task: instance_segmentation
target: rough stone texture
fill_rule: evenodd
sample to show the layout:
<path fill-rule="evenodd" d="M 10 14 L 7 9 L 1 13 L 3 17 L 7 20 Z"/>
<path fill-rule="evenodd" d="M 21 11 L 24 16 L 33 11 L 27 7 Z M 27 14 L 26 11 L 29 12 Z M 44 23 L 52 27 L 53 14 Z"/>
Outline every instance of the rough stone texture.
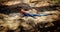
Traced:
<path fill-rule="evenodd" d="M 30 13 L 40 14 L 40 13 L 43 13 L 43 14 L 52 14 L 52 15 L 48 15 L 48 16 L 41 16 L 39 17 L 39 16 L 37 16 L 33 18 L 33 17 L 25 17 L 25 16 L 19 14 L 19 13 L 10 13 L 9 15 L 6 15 L 6 14 L 0 14 L 0 32 L 60 32 L 60 6 L 58 5 L 58 6 L 54 5 L 53 6 L 51 5 L 51 6 L 49 6 L 50 4 L 41 0 L 42 2 L 41 2 L 41 5 L 37 7 L 32 7 L 34 9 L 30 10 L 28 12 L 30 12 Z M 9 3 L 11 3 L 12 6 L 12 2 L 8 2 L 8 7 L 10 5 Z M 40 3 L 39 1 L 37 5 L 39 5 Z M 5 12 L 9 13 L 6 10 Z M 15 3 L 14 1 L 13 3 Z M 43 6 L 43 5 L 45 5 Z M 41 7 L 40 7 L 41 6 Z M 7 8 L 7 7 L 6 7 Z M 59 8 L 58 8 L 59 7 Z M 16 12 L 16 11 L 15 12 Z"/>
<path fill-rule="evenodd" d="M 40 28 L 44 28 L 45 27 L 45 28 L 51 27 L 51 26 L 55 26 L 53 22 L 56 21 L 58 22 L 57 20 L 59 19 L 59 14 L 58 15 L 56 14 L 55 15 L 53 14 L 53 15 L 49 15 L 49 16 L 41 16 L 41 17 L 35 17 L 34 19 L 33 17 L 22 17 L 22 16 L 20 16 L 15 13 L 15 16 L 13 16 L 14 14 L 13 14 L 11 16 L 10 15 L 8 16 L 8 15 L 0 14 L 0 21 L 1 23 L 0 23 L 0 26 L 2 26 L 2 27 L 6 27 L 6 29 L 15 30 L 18 29 L 19 30 L 19 29 L 22 29 L 26 31 L 28 30 L 30 31 L 31 29 L 35 31 L 35 28 L 38 29 L 36 26 L 36 25 L 41 27 Z M 17 28 L 19 27 L 22 26 L 23 28 Z M 54 11 L 58 13 L 60 13 L 58 11 Z M 4 32 L 4 28 L 0 28 L 3 29 Z M 48 23 L 46 24 L 46 23 Z M 38 24 L 40 24 L 38 25 Z M 49 11 L 50 12 L 50 11 Z M 34 27 L 35 27 L 35 28 Z M 22 31 L 22 30 L 21 31 Z"/>

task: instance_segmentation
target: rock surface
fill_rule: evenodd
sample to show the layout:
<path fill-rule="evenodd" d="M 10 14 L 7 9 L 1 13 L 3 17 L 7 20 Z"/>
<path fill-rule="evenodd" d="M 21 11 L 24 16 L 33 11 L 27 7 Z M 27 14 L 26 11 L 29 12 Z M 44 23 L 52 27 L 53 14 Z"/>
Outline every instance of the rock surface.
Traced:
<path fill-rule="evenodd" d="M 52 14 L 47 16 L 26 17 L 20 14 L 20 13 L 15 13 L 16 11 L 13 11 L 14 9 L 10 8 L 11 6 L 10 5 L 18 3 L 19 4 L 21 2 L 17 1 L 17 2 L 14 2 L 12 1 L 12 2 L 5 2 L 4 5 L 8 5 L 9 7 L 5 7 L 5 8 L 7 8 L 7 10 L 10 9 L 9 11 L 12 12 L 12 13 L 10 13 L 6 11 L 3 12 L 3 13 L 0 13 L 0 32 L 60 32 L 60 6 L 59 5 L 50 5 L 50 3 L 48 3 L 50 0 L 48 1 L 48 0 L 44 0 L 44 1 L 41 0 L 41 2 L 39 2 L 35 5 L 35 7 L 32 7 L 32 10 L 30 10 L 26 12 L 35 13 L 35 14 L 40 14 L 43 13 L 43 14 Z M 31 1 L 32 3 L 29 2 L 30 0 L 28 0 L 26 3 L 28 2 L 29 5 L 31 5 L 33 3 L 37 2 L 37 0 L 36 1 L 34 0 L 34 1 Z M 6 12 L 9 13 L 9 15 L 5 14 L 4 12 Z M 2 12 L 2 9 L 1 9 L 1 12 Z M 10 11 L 11 9 L 12 11 Z M 4 7 L 1 7 L 4 8 Z M 13 3 L 12 3 L 13 2 Z M 6 9 L 5 9 L 6 10 Z M 14 12 L 14 13 L 13 13 Z"/>

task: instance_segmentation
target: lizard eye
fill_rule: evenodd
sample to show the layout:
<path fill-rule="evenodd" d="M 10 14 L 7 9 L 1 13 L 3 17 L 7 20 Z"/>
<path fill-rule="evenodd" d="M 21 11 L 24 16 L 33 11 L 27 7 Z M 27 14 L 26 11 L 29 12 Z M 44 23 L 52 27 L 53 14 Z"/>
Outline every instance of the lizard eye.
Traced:
<path fill-rule="evenodd" d="M 22 10 L 28 11 L 28 9 L 21 8 L 24 9 Z"/>
<path fill-rule="evenodd" d="M 23 9 L 26 11 L 28 11 L 28 9 Z"/>

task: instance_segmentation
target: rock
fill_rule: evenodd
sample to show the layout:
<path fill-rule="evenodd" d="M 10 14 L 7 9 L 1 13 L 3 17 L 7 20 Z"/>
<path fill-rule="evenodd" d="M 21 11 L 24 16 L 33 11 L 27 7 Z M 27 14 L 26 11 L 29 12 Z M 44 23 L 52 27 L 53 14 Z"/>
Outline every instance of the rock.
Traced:
<path fill-rule="evenodd" d="M 13 2 L 14 1 L 11 2 L 9 1 L 4 3 L 4 5 L 6 4 L 6 5 L 8 5 L 9 7 L 8 7 L 9 9 L 14 10 L 16 9 L 16 11 L 12 11 L 13 12 L 8 14 L 8 15 L 4 14 L 4 13 L 0 14 L 0 27 L 1 29 L 0 29 L 0 32 L 7 32 L 8 31 L 9 32 L 9 31 L 13 31 L 13 32 L 52 32 L 52 31 L 58 31 L 59 32 L 58 30 L 59 30 L 60 27 L 60 11 L 58 11 L 58 9 L 55 9 L 55 8 L 58 7 L 58 6 L 55 7 L 55 5 L 51 5 L 51 8 L 50 5 L 51 3 L 47 3 L 50 2 L 50 0 L 45 0 L 43 1 L 43 0 L 41 0 L 41 2 L 36 0 L 31 0 L 31 2 L 29 2 L 30 0 L 27 1 L 27 0 L 24 0 L 28 2 L 25 2 L 25 3 L 28 3 L 30 8 L 30 5 L 32 5 L 33 2 L 33 6 L 31 6 L 32 7 L 32 9 L 29 8 L 30 10 L 26 12 L 29 12 L 29 13 L 34 13 L 34 14 L 51 14 L 51 15 L 47 15 L 47 16 L 35 16 L 35 17 L 27 17 L 20 14 L 19 12 L 18 13 L 15 13 L 16 11 L 19 11 L 16 9 L 16 4 L 18 4 L 17 6 L 19 7 L 20 4 L 19 3 L 20 3 L 20 1 Z M 25 7 L 24 4 L 23 5 L 21 5 L 24 8 Z M 35 7 L 37 8 L 36 10 Z M 10 5 L 12 5 L 11 7 Z M 24 1 L 22 0 L 24 2 Z M 5 7 L 5 6 L 3 8 Z M 37 10 L 38 9 L 38 11 Z M 38 3 L 37 2 L 38 2 Z M 37 4 L 36 4 L 37 3 Z M 35 6 L 34 5 L 35 5 Z M 24 7 L 23 6 L 24 6 Z M 34 7 L 33 6 L 34 6 Z M 7 8 L 7 7 L 6 7 Z M 38 8 L 37 8 L 38 7 Z M 13 9 L 12 9 L 13 8 Z M 54 8 L 54 9 L 53 8 Z M 40 10 L 41 10 L 41 11 Z M 43 11 L 42 11 L 43 10 Z M 6 11 L 5 11 L 6 12 Z M 8 12 L 7 13 L 8 13 Z M 13 13 L 14 12 L 14 13 Z M 52 30 L 51 30 L 52 29 Z"/>

